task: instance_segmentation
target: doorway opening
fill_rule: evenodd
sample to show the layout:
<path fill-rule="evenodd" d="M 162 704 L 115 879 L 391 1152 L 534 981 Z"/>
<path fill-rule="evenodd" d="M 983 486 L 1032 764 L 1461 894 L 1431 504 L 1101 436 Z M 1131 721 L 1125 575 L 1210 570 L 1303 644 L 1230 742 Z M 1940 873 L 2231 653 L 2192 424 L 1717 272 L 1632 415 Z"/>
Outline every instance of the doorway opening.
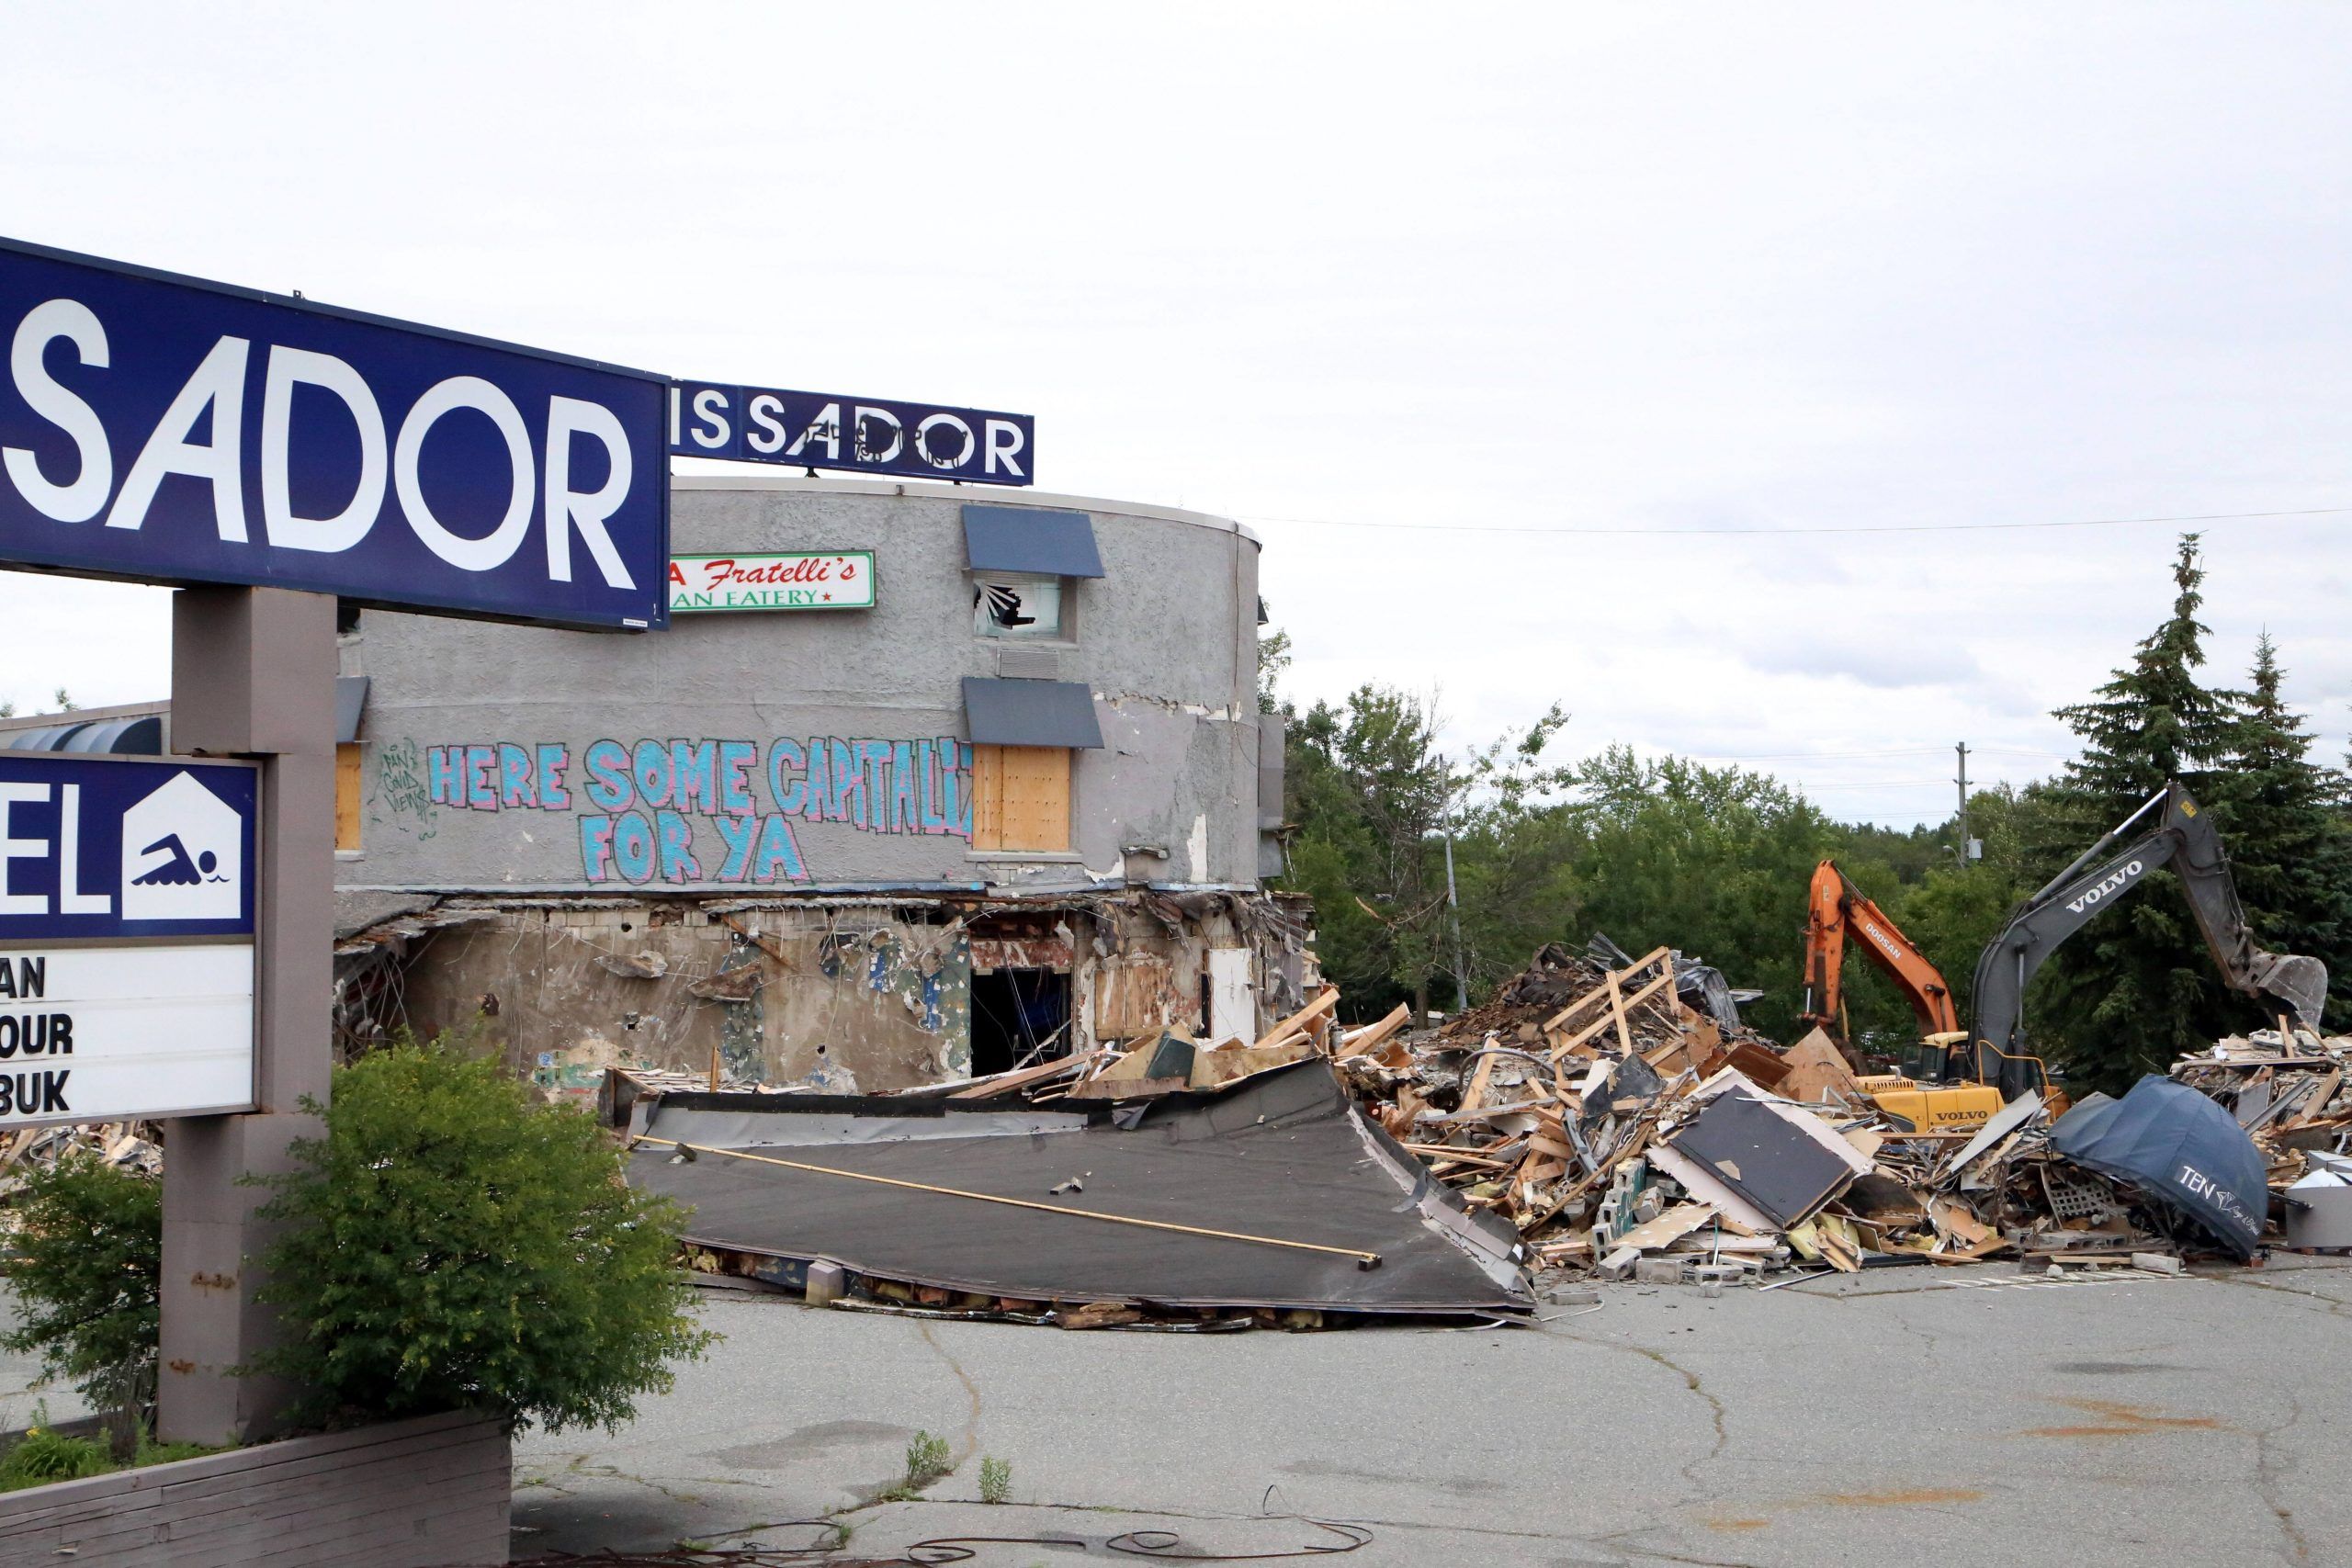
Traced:
<path fill-rule="evenodd" d="M 971 985 L 971 1072 L 976 1077 L 1067 1056 L 1069 1052 L 1070 976 L 1052 970 L 1007 967 L 973 975 Z"/>

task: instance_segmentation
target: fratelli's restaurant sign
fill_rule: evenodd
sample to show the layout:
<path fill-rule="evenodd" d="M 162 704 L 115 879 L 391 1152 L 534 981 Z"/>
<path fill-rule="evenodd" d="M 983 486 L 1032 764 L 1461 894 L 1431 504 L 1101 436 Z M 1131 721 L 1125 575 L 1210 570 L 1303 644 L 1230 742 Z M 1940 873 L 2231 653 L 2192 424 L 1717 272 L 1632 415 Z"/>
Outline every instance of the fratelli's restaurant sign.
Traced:
<path fill-rule="evenodd" d="M 669 573 L 669 607 L 672 614 L 741 611 L 837 610 L 873 608 L 876 601 L 873 551 L 832 553 L 695 555 L 673 557 Z"/>

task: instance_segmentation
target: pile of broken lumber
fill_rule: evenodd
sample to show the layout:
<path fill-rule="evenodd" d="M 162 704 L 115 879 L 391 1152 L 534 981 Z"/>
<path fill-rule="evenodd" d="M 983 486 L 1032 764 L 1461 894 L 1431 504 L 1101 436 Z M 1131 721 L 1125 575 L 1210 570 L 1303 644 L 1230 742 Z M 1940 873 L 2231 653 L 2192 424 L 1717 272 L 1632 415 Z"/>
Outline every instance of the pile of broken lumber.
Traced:
<path fill-rule="evenodd" d="M 2047 1148 L 2048 1108 L 2029 1095 L 1973 1133 L 1918 1132 L 1878 1110 L 1830 1041 L 1817 1032 L 1785 1050 L 1746 1029 L 1727 1032 L 1676 997 L 1676 954 L 1662 947 L 1615 969 L 1551 946 L 1487 1004 L 1428 1032 L 1341 1038 L 1337 1066 L 1385 1128 L 1473 1204 L 1512 1223 L 1539 1263 L 1617 1276 L 1735 1280 L 1796 1265 L 1847 1271 L 1889 1263 L 1963 1264 L 1999 1256 L 2084 1258 L 2160 1250 L 2114 1183 L 2061 1162 Z"/>

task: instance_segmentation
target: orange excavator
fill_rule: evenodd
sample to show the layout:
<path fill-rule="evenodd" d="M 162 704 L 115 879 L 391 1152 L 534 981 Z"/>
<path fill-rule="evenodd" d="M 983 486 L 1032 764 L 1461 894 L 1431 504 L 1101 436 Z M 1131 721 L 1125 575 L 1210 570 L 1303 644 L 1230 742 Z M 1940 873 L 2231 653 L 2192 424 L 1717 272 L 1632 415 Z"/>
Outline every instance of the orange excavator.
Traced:
<path fill-rule="evenodd" d="M 1805 943 L 1804 1001 L 1800 1021 L 1824 1032 L 1858 1074 L 1868 1071 L 1849 1036 L 1841 991 L 1841 965 L 1849 933 L 1858 939 L 1861 949 L 1907 998 L 1918 1018 L 1923 1042 L 1940 1056 L 1968 1039 L 1959 1020 L 1951 987 L 1940 971 L 1834 863 L 1826 858 L 1815 868 L 1809 893 Z M 1975 1083 L 1938 1089 L 1898 1075 L 1861 1077 L 1858 1084 L 1883 1109 L 1922 1128 L 1962 1128 L 1983 1123 L 2003 1103 L 1999 1089 Z"/>
<path fill-rule="evenodd" d="M 1918 1017 L 1923 1037 L 1962 1032 L 1951 988 L 1939 970 L 1832 861 L 1825 858 L 1816 867 L 1810 887 L 1805 944 L 1804 1004 L 1800 1021 L 1823 1029 L 1858 1067 L 1860 1061 L 1848 1038 L 1840 980 L 1842 960 L 1849 931 L 1860 938 L 1861 948 L 1906 997 Z"/>

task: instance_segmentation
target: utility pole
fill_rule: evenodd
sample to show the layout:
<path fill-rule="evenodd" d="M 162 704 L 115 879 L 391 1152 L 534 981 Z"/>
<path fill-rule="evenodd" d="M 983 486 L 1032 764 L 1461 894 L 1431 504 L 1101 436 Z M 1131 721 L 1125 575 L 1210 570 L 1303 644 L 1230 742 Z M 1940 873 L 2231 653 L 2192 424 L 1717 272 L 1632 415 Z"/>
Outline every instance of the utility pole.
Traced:
<path fill-rule="evenodd" d="M 1969 863 L 1970 839 L 1968 807 L 1968 788 L 1966 770 L 1967 744 L 1957 742 L 1958 773 L 1955 781 L 1958 791 L 1958 818 L 1959 840 L 1956 849 L 1960 868 L 1965 870 Z"/>
<path fill-rule="evenodd" d="M 1467 1012 L 1466 971 L 1464 960 L 1453 856 L 1453 837 L 1451 821 L 1451 804 L 1449 800 L 1443 820 L 1445 848 L 1446 888 L 1453 939 L 1453 973 L 1457 985 L 1457 1013 Z"/>

